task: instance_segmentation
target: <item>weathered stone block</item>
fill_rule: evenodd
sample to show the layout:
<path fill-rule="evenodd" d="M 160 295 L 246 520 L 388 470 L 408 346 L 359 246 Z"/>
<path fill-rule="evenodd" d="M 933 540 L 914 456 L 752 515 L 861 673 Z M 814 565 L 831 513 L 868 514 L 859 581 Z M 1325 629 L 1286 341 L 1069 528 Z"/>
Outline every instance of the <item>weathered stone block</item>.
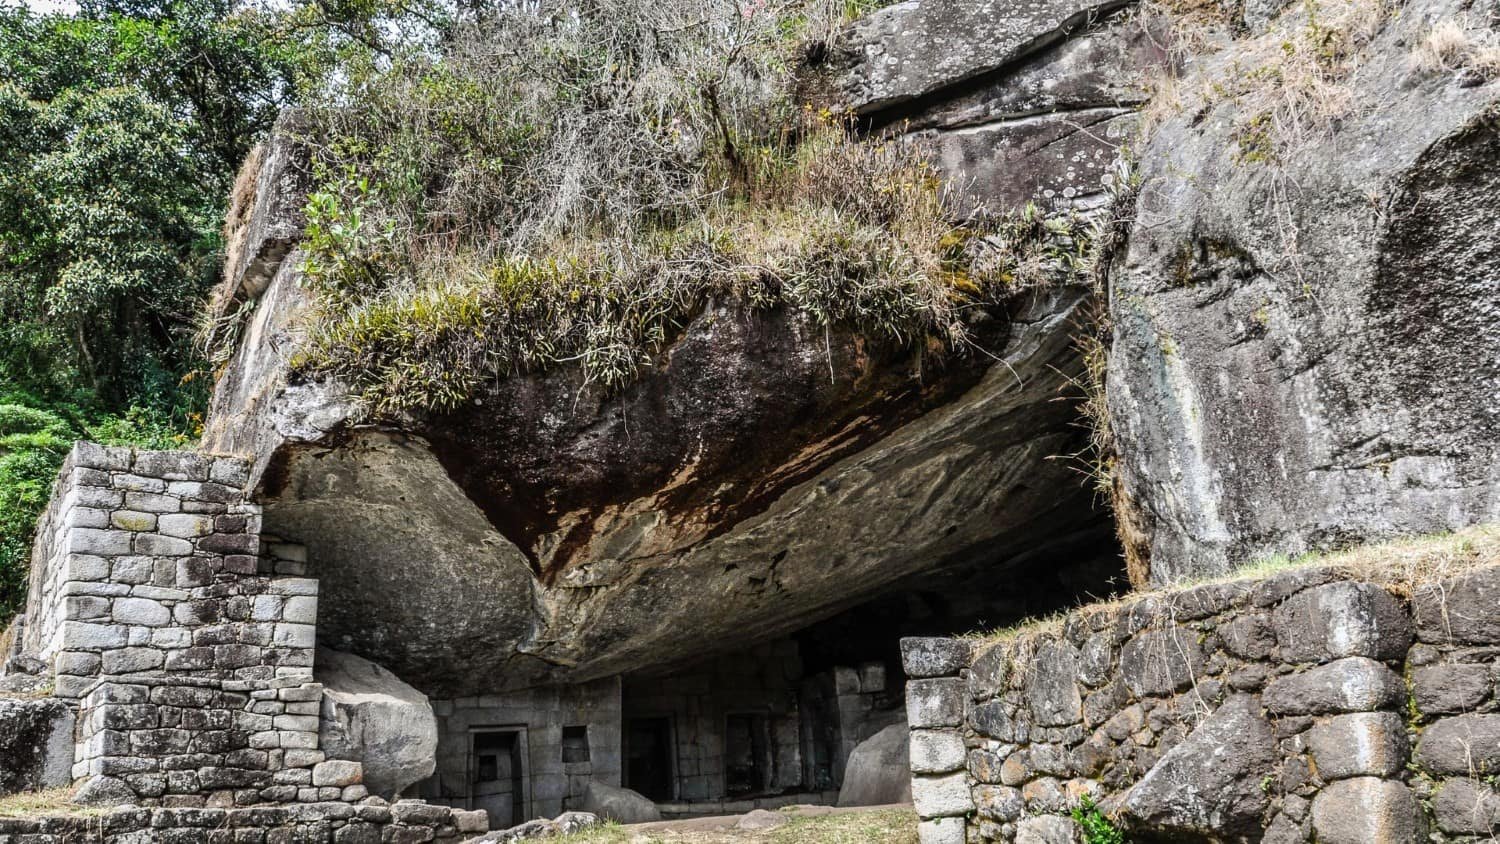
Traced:
<path fill-rule="evenodd" d="M 67 533 L 67 553 L 101 556 L 116 556 L 130 553 L 133 534 L 127 531 L 84 528 L 74 528 Z"/>
<path fill-rule="evenodd" d="M 1343 581 L 1312 588 L 1294 595 L 1275 610 L 1273 621 L 1282 660 L 1288 662 L 1321 662 L 1355 655 L 1384 661 L 1403 657 L 1412 640 L 1412 625 L 1405 609 L 1397 599 L 1384 589 L 1372 583 Z"/>
<path fill-rule="evenodd" d="M 1128 793 L 1121 807 L 1125 815 L 1154 833 L 1219 838 L 1249 838 L 1258 834 L 1269 799 L 1259 782 L 1273 772 L 1279 755 L 1271 725 L 1260 715 L 1260 701 L 1254 695 L 1241 695 L 1230 698 L 1184 740 L 1167 752 Z"/>
<path fill-rule="evenodd" d="M 1313 825 L 1319 844 L 1395 844 L 1422 840 L 1426 834 L 1425 824 L 1415 795 L 1404 783 L 1367 777 L 1337 781 L 1323 788 L 1313 800 Z"/>
<path fill-rule="evenodd" d="M 973 708 L 969 717 L 971 729 L 983 736 L 1007 743 L 1030 741 L 1030 726 L 1028 720 L 1017 717 L 1011 713 L 1012 704 L 997 701 L 978 705 Z"/>
<path fill-rule="evenodd" d="M 913 772 L 927 774 L 941 774 L 964 769 L 966 760 L 965 746 L 959 732 L 944 730 L 912 730 L 909 739 L 910 767 Z"/>
<path fill-rule="evenodd" d="M 159 534 L 137 534 L 135 538 L 133 548 L 135 553 L 144 555 L 159 556 L 189 556 L 193 551 L 192 543 L 186 540 Z"/>
<path fill-rule="evenodd" d="M 96 654 L 65 651 L 58 654 L 54 661 L 54 668 L 57 673 L 84 676 L 91 676 L 97 674 L 101 666 L 101 658 Z"/>
<path fill-rule="evenodd" d="M 1471 779 L 1459 777 L 1446 780 L 1441 783 L 1433 802 L 1433 813 L 1438 827 L 1444 832 L 1455 835 L 1470 835 L 1493 836 L 1500 827 L 1500 795 L 1491 787 Z"/>
<path fill-rule="evenodd" d="M 927 819 L 920 821 L 918 827 L 918 836 L 919 844 L 965 844 L 965 823 L 963 818 L 953 817 Z"/>
<path fill-rule="evenodd" d="M 0 698 L 0 794 L 60 787 L 72 783 L 74 717 L 72 710 L 62 701 L 55 699 L 16 700 Z"/>
<path fill-rule="evenodd" d="M 1025 782 L 1021 787 L 1021 794 L 1029 812 L 1033 814 L 1051 814 L 1063 812 L 1068 808 L 1068 797 L 1061 781 L 1053 777 L 1038 777 Z"/>
<path fill-rule="evenodd" d="M 972 650 L 971 642 L 963 639 L 907 637 L 900 640 L 904 670 L 909 678 L 923 678 L 956 676 L 960 670 L 969 666 Z"/>
<path fill-rule="evenodd" d="M 69 459 L 75 466 L 108 471 L 125 471 L 130 469 L 132 453 L 130 448 L 105 446 L 85 441 L 74 442 Z"/>
<path fill-rule="evenodd" d="M 275 625 L 273 644 L 285 647 L 311 648 L 316 645 L 316 627 L 311 624 L 299 624 L 284 623 Z"/>
<path fill-rule="evenodd" d="M 1017 824 L 1015 840 L 1015 844 L 1074 844 L 1081 836 L 1076 824 L 1069 817 L 1050 815 L 1024 819 Z"/>
<path fill-rule="evenodd" d="M 1432 643 L 1492 644 L 1500 641 L 1500 614 L 1495 611 L 1500 605 L 1500 568 L 1491 567 L 1420 588 L 1413 594 L 1412 608 L 1418 635 L 1421 641 Z"/>
<path fill-rule="evenodd" d="M 173 612 L 164 605 L 154 600 L 130 597 L 114 599 L 112 614 L 115 623 L 153 627 L 159 627 L 170 624 Z"/>
<path fill-rule="evenodd" d="M 1424 715 L 1463 713 L 1474 710 L 1490 697 L 1492 685 L 1489 666 L 1485 664 L 1441 664 L 1417 668 L 1412 673 L 1412 692 L 1418 711 Z"/>
<path fill-rule="evenodd" d="M 211 463 L 210 459 L 195 452 L 183 451 L 142 451 L 135 454 L 133 466 L 135 472 L 142 475 L 170 480 L 207 480 Z"/>
<path fill-rule="evenodd" d="M 211 533 L 214 528 L 213 518 L 203 515 L 178 513 L 163 515 L 156 519 L 156 529 L 161 533 L 168 536 L 186 539 L 193 539 Z"/>
<path fill-rule="evenodd" d="M 129 556 L 113 558 L 109 576 L 112 581 L 123 584 L 147 584 L 152 582 L 154 569 L 154 559 L 150 557 Z"/>
<path fill-rule="evenodd" d="M 1082 719 L 1082 701 L 1077 682 L 1078 670 L 1078 651 L 1064 641 L 1048 640 L 1039 644 L 1031 662 L 1032 667 L 1027 688 L 1027 697 L 1034 723 L 1043 726 L 1066 726 L 1077 723 Z"/>
<path fill-rule="evenodd" d="M 89 621 L 96 621 L 102 618 L 107 624 L 110 608 L 110 599 L 96 596 L 69 596 L 63 599 L 63 617 L 68 620 Z"/>
<path fill-rule="evenodd" d="M 282 620 L 289 623 L 296 624 L 312 625 L 316 623 L 318 602 L 316 597 L 302 596 L 295 596 L 286 599 L 285 605 L 282 611 Z"/>
<path fill-rule="evenodd" d="M 1371 711 L 1396 707 L 1405 698 L 1405 687 L 1400 677 L 1379 662 L 1363 657 L 1348 657 L 1300 673 L 1278 678 L 1267 685 L 1264 695 L 1265 706 L 1272 712 L 1292 715 Z"/>
<path fill-rule="evenodd" d="M 964 715 L 964 699 L 966 688 L 962 680 L 955 678 L 914 680 L 908 682 L 906 691 L 908 723 L 911 728 L 956 727 L 962 724 Z"/>
<path fill-rule="evenodd" d="M 1276 634 L 1267 615 L 1263 613 L 1252 613 L 1236 616 L 1217 629 L 1226 651 L 1239 659 L 1258 660 L 1267 658 L 1276 644 Z"/>
<path fill-rule="evenodd" d="M 145 492 L 126 492 L 124 498 L 124 503 L 127 508 L 137 511 L 157 513 L 174 513 L 180 511 L 182 502 L 179 498 L 168 495 Z"/>
<path fill-rule="evenodd" d="M 357 762 L 336 760 L 320 762 L 313 769 L 313 785 L 317 787 L 336 787 L 341 788 L 358 784 L 362 782 L 363 774 L 362 766 Z"/>
<path fill-rule="evenodd" d="M 999 821 L 1014 821 L 1025 813 L 1025 803 L 1019 789 L 1000 785 L 980 785 L 972 787 L 972 794 L 978 813 L 983 817 Z"/>
<path fill-rule="evenodd" d="M 912 796 L 914 805 L 919 816 L 924 819 L 943 817 L 961 817 L 974 810 L 974 806 L 965 774 L 961 772 L 942 776 L 914 776 L 912 782 Z"/>
<path fill-rule="evenodd" d="M 1111 637 L 1105 634 L 1096 634 L 1089 637 L 1080 651 L 1078 663 L 1078 679 L 1086 685 L 1096 687 L 1103 685 L 1111 679 L 1115 649 Z"/>
<path fill-rule="evenodd" d="M 1484 776 L 1500 773 L 1500 714 L 1469 714 L 1440 719 L 1426 727 L 1420 735 L 1415 756 L 1416 763 L 1430 773 L 1443 775 Z"/>
<path fill-rule="evenodd" d="M 66 649 L 76 651 L 94 651 L 124 647 L 128 640 L 128 632 L 125 628 L 114 625 L 102 625 L 83 622 L 65 621 L 62 626 L 62 646 Z"/>
<path fill-rule="evenodd" d="M 1128 687 L 1137 695 L 1164 695 L 1189 688 L 1194 678 L 1203 670 L 1203 656 L 1196 632 L 1179 625 L 1171 625 L 1163 629 L 1143 632 L 1131 638 L 1121 650 L 1120 673 Z"/>
<path fill-rule="evenodd" d="M 165 481 L 159 478 L 152 478 L 130 473 L 116 474 L 112 479 L 110 485 L 119 490 L 161 493 L 166 491 L 167 485 Z"/>
<path fill-rule="evenodd" d="M 151 531 L 156 529 L 157 523 L 157 514 L 123 510 L 112 512 L 110 519 L 111 526 L 117 529 L 135 532 Z"/>
<path fill-rule="evenodd" d="M 1358 776 L 1397 778 L 1405 768 L 1410 755 L 1410 747 L 1403 720 L 1394 712 L 1358 713 L 1332 717 L 1313 726 L 1306 735 L 1306 743 L 1315 763 L 1319 776 L 1328 781 Z"/>
<path fill-rule="evenodd" d="M 161 651 L 146 646 L 104 651 L 102 665 L 104 674 L 124 674 L 148 671 L 162 667 L 165 657 Z"/>

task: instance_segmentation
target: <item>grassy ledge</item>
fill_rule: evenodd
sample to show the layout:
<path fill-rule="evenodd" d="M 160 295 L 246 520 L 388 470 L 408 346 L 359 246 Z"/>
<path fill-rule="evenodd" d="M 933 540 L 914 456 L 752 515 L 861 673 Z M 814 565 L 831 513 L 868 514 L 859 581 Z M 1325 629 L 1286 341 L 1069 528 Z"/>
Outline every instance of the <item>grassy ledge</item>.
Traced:
<path fill-rule="evenodd" d="M 1045 617 L 1026 619 L 1010 626 L 967 633 L 964 637 L 988 644 L 1059 632 L 1065 620 L 1074 613 L 1087 614 L 1114 610 L 1147 598 L 1174 594 L 1202 585 L 1258 580 L 1292 569 L 1322 567 L 1335 568 L 1351 579 L 1377 583 L 1399 595 L 1408 596 L 1421 586 L 1481 568 L 1500 565 L 1500 524 L 1485 524 L 1446 534 L 1419 536 L 1357 546 L 1338 551 L 1311 553 L 1295 556 L 1277 555 L 1244 565 L 1230 574 L 1183 581 L 1155 590 L 1131 592 L 1118 598 L 1066 610 Z"/>

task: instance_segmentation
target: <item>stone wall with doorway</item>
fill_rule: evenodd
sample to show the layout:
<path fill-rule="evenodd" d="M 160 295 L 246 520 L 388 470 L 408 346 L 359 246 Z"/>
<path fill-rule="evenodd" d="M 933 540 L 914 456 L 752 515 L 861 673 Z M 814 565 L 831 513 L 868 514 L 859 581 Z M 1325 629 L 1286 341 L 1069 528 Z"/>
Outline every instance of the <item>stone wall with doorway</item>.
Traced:
<path fill-rule="evenodd" d="M 586 786 L 591 779 L 613 786 L 621 785 L 621 695 L 619 678 L 609 678 L 580 685 L 536 688 L 513 693 L 430 701 L 438 722 L 437 767 L 433 776 L 418 786 L 419 794 L 427 800 L 460 808 L 490 810 L 492 828 L 500 829 L 533 817 L 550 817 L 581 807 Z M 494 779 L 480 779 L 480 761 L 475 753 L 476 739 L 482 743 L 488 735 L 495 743 Z M 519 819 L 504 812 L 506 799 L 521 812 Z"/>
<path fill-rule="evenodd" d="M 624 683 L 625 785 L 652 796 L 668 815 L 714 814 L 778 806 L 790 802 L 835 802 L 848 754 L 857 743 L 902 718 L 899 699 L 887 692 L 883 665 L 871 662 L 859 668 L 839 667 L 807 675 L 795 639 L 781 639 L 741 652 L 725 654 L 668 674 L 627 677 Z M 661 751 L 665 758 L 647 759 L 648 754 Z"/>

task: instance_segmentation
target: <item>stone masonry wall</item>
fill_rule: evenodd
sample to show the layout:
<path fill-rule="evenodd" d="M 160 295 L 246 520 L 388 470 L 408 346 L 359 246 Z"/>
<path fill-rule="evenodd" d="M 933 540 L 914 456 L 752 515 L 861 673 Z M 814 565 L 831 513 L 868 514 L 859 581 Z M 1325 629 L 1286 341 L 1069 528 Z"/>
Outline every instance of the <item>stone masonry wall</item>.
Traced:
<path fill-rule="evenodd" d="M 172 842 L 176 844 L 413 844 L 428 842 L 443 844 L 473 839 L 474 834 L 484 832 L 481 813 L 461 812 L 406 799 L 392 804 L 372 796 L 358 805 L 335 803 L 235 808 L 167 808 L 121 807 L 102 815 L 29 818 L 0 818 L 0 844 L 146 844 L 150 842 Z"/>
<path fill-rule="evenodd" d="M 436 803 L 468 805 L 472 786 L 472 732 L 500 727 L 517 729 L 524 759 L 521 788 L 523 809 L 531 817 L 554 817 L 563 811 L 581 808 L 583 793 L 590 779 L 616 787 L 621 784 L 620 682 L 617 677 L 572 686 L 544 687 L 506 694 L 435 700 L 431 702 L 437 719 L 439 736 L 435 774 L 420 785 L 420 795 Z M 562 734 L 567 727 L 586 728 L 587 760 L 565 759 Z"/>
<path fill-rule="evenodd" d="M 1418 587 L 1407 597 L 1330 567 L 1292 569 L 1267 578 L 1215 584 L 1083 610 L 1006 640 L 904 639 L 913 791 L 923 842 L 1072 841 L 1080 834 L 1067 813 L 1088 798 L 1135 837 L 1177 840 L 1371 842 L 1490 840 L 1500 827 L 1500 601 L 1500 567 L 1485 568 Z"/>
<path fill-rule="evenodd" d="M 22 651 L 53 666 L 58 697 L 80 698 L 102 677 L 154 672 L 246 680 L 283 678 L 311 681 L 317 607 L 316 580 L 258 575 L 260 512 L 240 488 L 249 470 L 243 461 L 184 452 L 148 452 L 79 443 L 67 458 L 35 548 Z"/>

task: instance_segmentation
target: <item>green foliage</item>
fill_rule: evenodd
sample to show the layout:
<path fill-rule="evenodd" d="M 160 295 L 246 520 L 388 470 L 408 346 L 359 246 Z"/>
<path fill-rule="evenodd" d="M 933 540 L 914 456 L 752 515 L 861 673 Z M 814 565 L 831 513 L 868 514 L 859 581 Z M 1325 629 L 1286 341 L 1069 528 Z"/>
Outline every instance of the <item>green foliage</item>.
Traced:
<path fill-rule="evenodd" d="M 33 395 L 0 395 L 0 625 L 23 606 L 33 532 L 37 516 L 48 503 L 61 463 L 76 439 L 87 439 L 110 445 L 135 445 L 147 448 L 183 448 L 192 438 L 162 412 L 133 406 L 121 414 L 90 415 L 73 404 L 40 401 Z"/>
<path fill-rule="evenodd" d="M 1079 827 L 1085 844 L 1126 844 L 1127 840 L 1125 834 L 1108 819 L 1089 796 L 1085 795 L 1081 797 L 1079 805 L 1070 811 L 1071 817 Z"/>
<path fill-rule="evenodd" d="M 334 62 L 375 54 L 410 31 L 438 32 L 437 23 L 381 0 L 254 5 L 232 0 L 85 0 L 78 15 L 34 14 L 19 4 L 0 5 L 0 625 L 21 600 L 33 524 L 70 442 L 77 438 L 151 447 L 180 447 L 196 435 L 207 394 L 203 360 L 190 339 L 201 300 L 218 274 L 224 203 L 237 167 L 280 109 L 302 92 L 324 87 L 339 74 Z"/>
<path fill-rule="evenodd" d="M 7 385 L 52 398 L 87 390 L 106 408 L 142 403 L 170 409 L 174 400 L 159 393 L 198 365 L 183 329 L 218 268 L 221 207 L 233 170 L 277 107 L 293 71 L 263 51 L 253 15 L 234 14 L 228 5 L 196 0 L 143 4 L 91 3 L 77 17 L 31 14 L 23 8 L 0 8 L 0 13 L 0 186 L 0 375 Z"/>

